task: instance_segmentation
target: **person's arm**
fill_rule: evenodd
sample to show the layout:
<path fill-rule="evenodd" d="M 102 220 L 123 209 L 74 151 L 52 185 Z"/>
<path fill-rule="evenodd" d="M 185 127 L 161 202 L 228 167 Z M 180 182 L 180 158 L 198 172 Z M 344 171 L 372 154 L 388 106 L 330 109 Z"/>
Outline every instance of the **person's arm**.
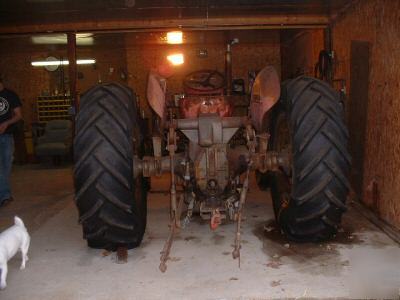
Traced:
<path fill-rule="evenodd" d="M 17 122 L 22 119 L 22 112 L 21 107 L 17 107 L 13 109 L 13 114 L 12 118 L 0 123 L 0 134 L 2 134 L 6 131 L 9 126 Z"/>

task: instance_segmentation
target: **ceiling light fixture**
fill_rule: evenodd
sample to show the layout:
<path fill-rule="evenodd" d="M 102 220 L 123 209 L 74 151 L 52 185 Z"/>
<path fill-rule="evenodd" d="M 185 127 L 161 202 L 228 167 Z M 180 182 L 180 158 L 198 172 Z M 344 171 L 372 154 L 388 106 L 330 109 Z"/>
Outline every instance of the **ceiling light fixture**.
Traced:
<path fill-rule="evenodd" d="M 69 61 L 67 60 L 58 60 L 56 61 L 35 61 L 31 62 L 31 65 L 36 67 L 43 66 L 54 66 L 65 65 L 69 65 Z M 93 59 L 79 59 L 75 62 L 79 65 L 88 64 L 95 64 L 97 60 Z"/>
<path fill-rule="evenodd" d="M 174 54 L 167 56 L 168 61 L 172 63 L 172 65 L 180 65 L 184 63 L 184 57 L 182 53 L 176 53 L 178 54 Z"/>
<path fill-rule="evenodd" d="M 167 43 L 170 44 L 182 44 L 183 42 L 183 32 L 181 31 L 172 31 L 167 33 Z"/>

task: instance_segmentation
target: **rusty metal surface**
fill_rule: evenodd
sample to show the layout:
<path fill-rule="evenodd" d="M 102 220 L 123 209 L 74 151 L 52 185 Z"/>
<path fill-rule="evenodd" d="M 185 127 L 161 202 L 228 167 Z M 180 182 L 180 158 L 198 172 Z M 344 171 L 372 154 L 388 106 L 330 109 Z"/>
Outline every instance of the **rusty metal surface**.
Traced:
<path fill-rule="evenodd" d="M 135 159 L 135 167 L 146 176 L 169 171 L 171 176 L 170 195 L 170 231 L 161 254 L 159 270 L 165 273 L 176 229 L 187 226 L 195 206 L 197 205 L 200 215 L 204 219 L 209 220 L 211 230 L 216 230 L 224 220 L 237 221 L 234 249 L 232 255 L 234 259 L 238 258 L 240 268 L 241 229 L 242 215 L 247 195 L 250 170 L 258 169 L 262 171 L 273 170 L 290 163 L 290 152 L 280 152 L 268 151 L 268 134 L 256 135 L 254 128 L 247 117 L 222 117 L 217 113 L 200 113 L 198 118 L 177 119 L 166 122 L 168 126 L 167 147 L 170 156 L 145 157 L 143 160 Z M 190 139 L 185 152 L 177 153 L 177 133 L 178 129 Z M 237 146 L 229 143 L 230 139 L 241 126 L 246 145 Z M 182 207 L 184 200 L 187 206 L 187 212 L 181 224 Z M 240 175 L 246 172 L 246 176 L 241 179 Z M 182 187 L 183 193 L 179 192 L 178 186 Z M 159 148 L 155 153 L 160 153 Z M 159 141 L 155 141 L 158 146 Z"/>
<path fill-rule="evenodd" d="M 280 95 L 280 81 L 277 73 L 274 67 L 270 66 L 266 66 L 263 70 L 259 72 L 257 76 L 253 85 L 250 104 L 251 121 L 257 131 L 260 132 L 264 129 L 262 127 L 263 119 L 265 115 L 279 99 Z"/>
<path fill-rule="evenodd" d="M 180 104 L 180 111 L 181 115 L 185 118 L 195 118 L 199 117 L 199 114 L 210 113 L 217 113 L 221 117 L 231 117 L 233 109 L 231 104 L 226 100 L 224 96 L 190 96 L 181 99 Z"/>
<path fill-rule="evenodd" d="M 171 161 L 169 156 L 164 156 L 159 158 L 157 157 L 146 156 L 141 159 L 137 158 L 139 157 L 135 157 L 133 162 L 134 168 L 134 175 L 135 179 L 138 175 L 143 175 L 144 177 L 157 176 L 163 173 L 170 171 L 171 165 Z M 174 161 L 176 173 L 181 171 L 179 167 L 181 163 L 185 161 L 185 153 L 176 153 Z"/>
<path fill-rule="evenodd" d="M 220 212 L 218 208 L 213 210 L 210 221 L 210 226 L 211 230 L 216 230 L 222 223 L 222 217 Z"/>
<path fill-rule="evenodd" d="M 119 264 L 123 264 L 127 263 L 128 258 L 128 254 L 127 247 L 118 247 L 116 253 L 116 262 Z"/>
<path fill-rule="evenodd" d="M 223 130 L 222 123 L 219 117 L 215 114 L 204 114 L 198 119 L 199 123 L 198 132 L 198 142 L 200 146 L 204 147 L 208 147 L 213 145 L 222 143 L 223 139 Z"/>
<path fill-rule="evenodd" d="M 194 160 L 194 171 L 196 182 L 196 184 L 201 192 L 205 195 L 212 197 L 220 197 L 229 181 L 229 167 L 226 153 L 227 149 L 227 144 L 219 144 L 206 148 L 201 148 Z"/>
<path fill-rule="evenodd" d="M 177 129 L 185 130 L 186 129 L 198 129 L 198 121 L 197 117 L 192 119 L 178 119 L 171 121 L 173 122 L 168 123 L 168 125 L 176 128 Z M 222 126 L 224 128 L 237 128 L 245 126 L 249 121 L 250 120 L 246 117 L 223 117 L 225 118 L 221 118 Z"/>

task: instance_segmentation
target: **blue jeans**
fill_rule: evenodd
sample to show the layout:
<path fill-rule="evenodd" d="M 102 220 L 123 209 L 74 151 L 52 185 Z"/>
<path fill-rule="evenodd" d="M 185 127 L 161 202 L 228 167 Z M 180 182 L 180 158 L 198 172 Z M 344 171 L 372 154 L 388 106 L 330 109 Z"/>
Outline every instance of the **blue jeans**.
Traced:
<path fill-rule="evenodd" d="M 10 198 L 11 196 L 10 180 L 14 148 L 14 142 L 13 135 L 9 134 L 1 134 L 0 137 L 0 204 L 5 200 Z"/>

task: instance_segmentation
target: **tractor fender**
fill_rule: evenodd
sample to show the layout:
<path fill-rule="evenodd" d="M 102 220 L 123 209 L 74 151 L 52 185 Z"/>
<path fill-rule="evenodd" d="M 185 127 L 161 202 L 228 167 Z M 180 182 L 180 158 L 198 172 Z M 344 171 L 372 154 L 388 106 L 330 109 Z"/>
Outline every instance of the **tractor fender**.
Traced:
<path fill-rule="evenodd" d="M 156 68 L 151 69 L 148 76 L 146 96 L 150 106 L 153 110 L 160 118 L 162 124 L 164 123 L 166 115 L 166 80 L 174 74 L 174 71 L 170 65 L 165 63 L 161 64 Z"/>
<path fill-rule="evenodd" d="M 150 106 L 157 115 L 164 121 L 165 116 L 166 102 L 165 96 L 166 86 L 166 79 L 157 72 L 153 70 L 151 70 L 148 77 L 147 88 L 147 96 L 148 102 Z"/>
<path fill-rule="evenodd" d="M 263 129 L 263 121 L 266 114 L 278 101 L 280 96 L 280 82 L 279 77 L 277 72 L 273 66 L 266 66 L 259 72 L 254 82 L 252 89 L 250 103 L 250 109 L 251 121 L 257 132 L 261 132 Z"/>

